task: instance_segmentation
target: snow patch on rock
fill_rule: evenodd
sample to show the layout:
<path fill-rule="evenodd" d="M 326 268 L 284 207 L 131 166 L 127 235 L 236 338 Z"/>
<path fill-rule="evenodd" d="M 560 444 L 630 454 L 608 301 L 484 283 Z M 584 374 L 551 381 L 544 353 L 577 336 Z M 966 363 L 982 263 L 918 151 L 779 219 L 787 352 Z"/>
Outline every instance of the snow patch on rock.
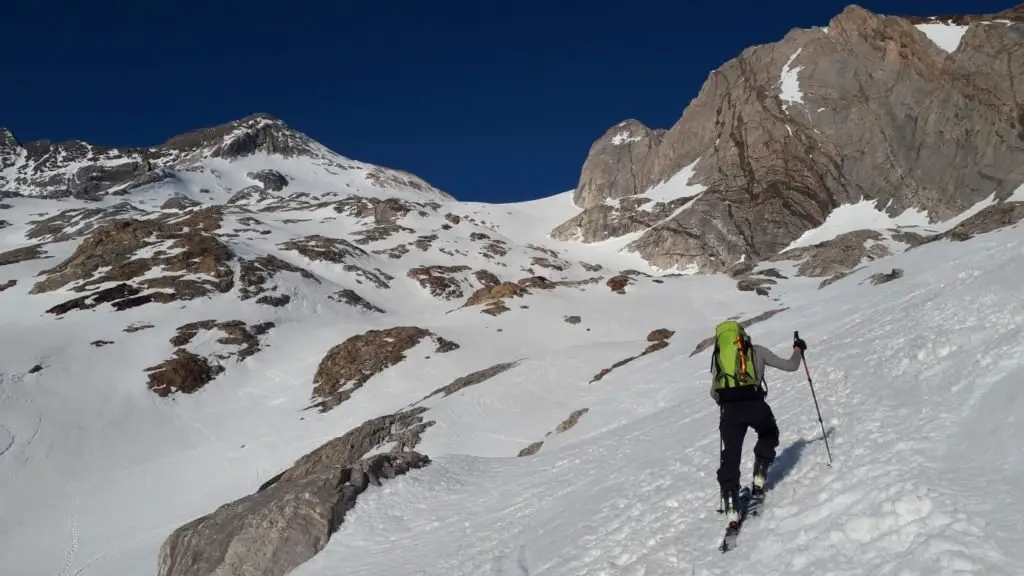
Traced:
<path fill-rule="evenodd" d="M 788 111 L 789 105 L 795 103 L 803 104 L 803 94 L 800 87 L 798 74 L 803 67 L 799 66 L 795 68 L 791 68 L 792 64 L 802 51 L 801 47 L 791 56 L 783 67 L 780 76 L 779 84 L 780 88 L 780 99 L 784 102 L 783 109 Z"/>
<path fill-rule="evenodd" d="M 959 45 L 963 36 L 966 32 L 969 26 L 965 25 L 958 25 L 950 23 L 937 23 L 918 24 L 914 26 L 923 33 L 940 48 L 949 53 L 955 52 Z"/>
<path fill-rule="evenodd" d="M 801 247 L 809 246 L 835 238 L 841 234 L 858 230 L 869 229 L 878 230 L 903 226 L 929 226 L 927 215 L 923 212 L 915 210 L 908 210 L 895 217 L 889 215 L 877 209 L 873 200 L 863 199 L 857 203 L 842 205 L 833 210 L 822 225 L 807 231 L 785 248 L 782 252 Z"/>
<path fill-rule="evenodd" d="M 638 142 L 642 140 L 642 138 L 638 136 L 632 136 L 629 131 L 624 130 L 615 135 L 612 139 L 612 144 L 616 146 L 633 142 Z"/>

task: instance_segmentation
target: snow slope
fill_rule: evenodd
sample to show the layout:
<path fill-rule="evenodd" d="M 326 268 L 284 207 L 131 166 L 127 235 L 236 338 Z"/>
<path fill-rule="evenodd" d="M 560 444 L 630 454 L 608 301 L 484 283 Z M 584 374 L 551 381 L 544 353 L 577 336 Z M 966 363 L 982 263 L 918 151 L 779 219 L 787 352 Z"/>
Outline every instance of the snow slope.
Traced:
<path fill-rule="evenodd" d="M 756 340 L 784 352 L 795 327 L 809 341 L 808 359 L 835 461 L 830 468 L 804 373 L 769 374 L 770 399 L 783 433 L 765 516 L 747 525 L 737 550 L 724 557 L 715 550 L 723 525 L 716 508 L 716 409 L 707 396 L 706 353 L 690 358 L 679 352 L 644 359 L 606 378 L 588 400 L 591 410 L 578 426 L 531 459 L 483 458 L 459 454 L 439 457 L 432 467 L 393 481 L 360 502 L 327 549 L 294 573 L 301 576 L 341 573 L 615 575 L 716 574 L 1016 574 L 1024 553 L 1019 537 L 1021 520 L 1004 499 L 1019 488 L 1024 459 L 1016 446 L 1024 397 L 1012 373 L 1020 362 L 1024 305 L 1015 288 L 1024 270 L 1022 231 L 1012 229 L 960 244 L 938 243 L 866 268 L 827 291 L 795 286 L 784 298 L 793 308 L 751 329 Z M 703 336 L 720 313 L 709 286 L 693 295 L 699 305 L 681 333 L 689 340 Z M 571 388 L 567 365 L 582 361 L 585 354 L 561 351 L 552 359 L 554 379 L 538 383 L 525 378 L 518 384 Z M 905 279 L 873 288 L 858 282 L 883 266 L 900 266 L 908 272 Z M 748 435 L 743 473 L 749 478 L 753 439 Z M 950 262 L 944 270 L 929 264 L 935 261 Z"/>
<path fill-rule="evenodd" d="M 422 401 L 435 424 L 417 447 L 435 462 L 363 494 L 325 550 L 294 572 L 301 575 L 393 573 L 422 575 L 539 574 L 1012 574 L 1024 555 L 1016 537 L 1022 524 L 999 496 L 1016 488 L 1024 463 L 1013 441 L 1020 431 L 1021 393 L 1009 373 L 1018 363 L 1024 307 L 1017 296 L 1023 233 L 1013 228 L 958 243 L 937 242 L 879 260 L 820 291 L 816 278 L 786 278 L 766 298 L 738 291 L 734 280 L 721 276 L 659 276 L 637 256 L 619 252 L 624 240 L 589 245 L 551 240 L 546 232 L 575 212 L 570 192 L 531 202 L 501 205 L 465 203 L 365 187 L 358 179 L 340 181 L 345 191 L 294 162 L 275 166 L 298 184 L 262 204 L 228 210 L 219 235 L 238 257 L 274 255 L 315 275 L 282 274 L 273 280 L 292 301 L 281 307 L 262 306 L 229 294 L 114 311 L 105 306 L 56 317 L 45 310 L 79 294 L 68 289 L 29 295 L 40 274 L 73 253 L 80 238 L 44 245 L 48 257 L 0 266 L 0 282 L 19 281 L 0 295 L 0 575 L 154 574 L 160 544 L 178 526 L 249 493 L 307 452 L 373 417 L 400 410 L 467 373 L 505 362 L 520 363 L 496 377 L 451 395 Z M 783 431 L 766 516 L 745 528 L 738 550 L 723 558 L 715 550 L 724 523 L 716 513 L 716 408 L 708 397 L 708 354 L 688 355 L 724 317 L 748 318 L 778 308 L 789 308 L 750 330 L 756 340 L 784 352 L 795 328 L 803 335 L 835 461 L 829 468 L 804 373 L 768 374 L 771 401 Z M 177 326 L 209 318 L 276 323 L 260 351 L 242 363 L 228 359 L 226 372 L 194 394 L 158 397 L 147 389 L 144 369 L 168 358 Z M 418 325 L 460 344 L 460 349 L 437 356 L 426 341 L 328 413 L 307 410 L 317 365 L 331 347 L 365 330 Z M 406 229 L 364 246 L 358 264 L 393 276 L 387 289 L 365 283 L 339 263 L 310 260 L 282 243 L 315 234 L 351 239 L 372 223 L 339 211 L 331 204 L 349 194 L 436 203 L 397 220 Z M 553 280 L 603 279 L 506 300 L 509 311 L 496 317 L 432 295 L 406 274 L 414 266 L 456 264 L 489 270 L 506 282 L 541 273 Z M 204 182 L 158 182 L 121 199 L 151 218 L 170 193 L 221 203 L 254 165 L 220 164 L 224 193 L 200 194 Z M 28 222 L 83 203 L 14 197 L 0 215 L 13 224 L 0 230 L 0 252 L 31 245 Z M 658 327 L 675 331 L 666 348 L 638 358 L 593 382 L 598 372 L 645 350 L 647 334 Z M 354 289 L 386 313 L 364 312 L 330 298 L 338 289 Z M 203 332 L 188 347 L 204 355 L 227 349 L 214 332 Z M 627 267 L 643 272 L 618 295 L 604 281 Z M 905 277 L 876 287 L 864 279 L 897 266 Z M 842 225 L 818 231 L 815 243 L 864 221 L 836 218 Z M 507 254 L 489 258 L 482 245 L 502 240 Z M 571 414 L 585 409 L 577 425 L 553 433 Z M 543 440 L 535 456 L 516 457 L 519 451 Z M 310 193 L 312 199 L 284 201 L 294 190 Z M 464 297 L 479 286 L 463 278 Z M 408 251 L 396 259 L 387 253 L 402 245 Z M 111 198 L 87 207 L 115 208 Z M 750 471 L 748 438 L 743 474 Z M 542 268 L 538 256 L 558 267 Z"/>

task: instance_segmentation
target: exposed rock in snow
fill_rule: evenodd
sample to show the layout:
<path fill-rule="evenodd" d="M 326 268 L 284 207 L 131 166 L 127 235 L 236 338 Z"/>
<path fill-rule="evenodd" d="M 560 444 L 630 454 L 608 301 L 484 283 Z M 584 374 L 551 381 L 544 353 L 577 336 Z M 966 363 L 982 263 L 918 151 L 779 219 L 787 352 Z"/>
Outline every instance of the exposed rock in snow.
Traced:
<path fill-rule="evenodd" d="M 246 173 L 246 176 L 251 179 L 262 183 L 264 190 L 278 192 L 283 190 L 288 184 L 287 178 L 277 170 L 269 169 Z"/>
<path fill-rule="evenodd" d="M 226 505 L 175 530 L 160 549 L 159 576 L 213 576 L 223 574 L 258 574 L 268 576 L 283 576 L 320 551 L 344 521 L 347 512 L 355 506 L 356 500 L 370 485 L 380 486 L 380 480 L 393 478 L 429 464 L 429 458 L 414 451 L 375 455 L 354 463 L 338 464 L 316 471 L 301 470 L 257 492 Z"/>
<path fill-rule="evenodd" d="M 33 245 L 14 249 L 0 253 L 0 266 L 15 264 L 26 261 L 44 258 L 48 258 L 42 244 Z"/>
<path fill-rule="evenodd" d="M 807 247 L 789 250 L 775 257 L 771 261 L 784 261 L 799 260 L 797 275 L 816 277 L 827 276 L 848 271 L 866 261 L 876 260 L 891 254 L 891 250 L 880 242 L 884 237 L 881 232 L 874 230 L 859 230 L 842 234 L 832 239 Z"/>
<path fill-rule="evenodd" d="M 200 389 L 226 370 L 221 364 L 211 363 L 205 358 L 183 349 L 178 348 L 170 359 L 160 364 L 147 369 L 149 376 L 149 389 L 160 396 L 166 396 L 178 392 L 188 394 L 195 392 Z"/>
<path fill-rule="evenodd" d="M 363 334 L 351 337 L 344 342 L 330 349 L 321 361 L 313 380 L 315 405 L 322 412 L 330 410 L 346 400 L 376 374 L 406 359 L 405 353 L 425 338 L 432 338 L 436 344 L 435 353 L 445 353 L 456 349 L 460 346 L 423 328 L 404 326 L 383 330 L 371 330 Z"/>
<path fill-rule="evenodd" d="M 653 342 L 645 348 L 643 352 L 639 354 L 614 363 L 611 367 L 603 369 L 589 381 L 591 384 L 600 381 L 614 370 L 623 366 L 639 358 L 666 348 L 669 344 L 668 340 L 675 333 L 666 329 L 659 329 L 651 332 L 648 336 L 646 341 Z"/>
<path fill-rule="evenodd" d="M 895 268 L 887 273 L 877 273 L 872 275 L 869 279 L 872 285 L 877 285 L 887 283 L 900 278 L 903 276 L 903 270 Z"/>

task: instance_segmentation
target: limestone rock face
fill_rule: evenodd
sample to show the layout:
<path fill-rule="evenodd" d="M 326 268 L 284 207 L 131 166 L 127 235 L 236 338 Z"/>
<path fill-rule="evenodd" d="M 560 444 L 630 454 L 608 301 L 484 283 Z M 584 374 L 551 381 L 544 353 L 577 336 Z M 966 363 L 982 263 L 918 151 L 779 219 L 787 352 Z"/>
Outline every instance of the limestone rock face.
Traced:
<path fill-rule="evenodd" d="M 933 222 L 949 219 L 991 195 L 1005 200 L 1024 180 L 1024 56 L 1012 48 L 1024 42 L 1024 11 L 1019 8 L 997 15 L 954 18 L 968 26 L 952 53 L 932 40 L 915 19 L 875 14 L 851 5 L 823 28 L 793 30 L 777 43 L 750 47 L 711 74 L 676 124 L 662 133 L 629 120 L 613 128 L 594 144 L 583 168 L 574 199 L 583 212 L 554 230 L 553 236 L 591 242 L 643 231 L 628 247 L 657 267 L 723 271 L 741 260 L 758 261 L 773 256 L 808 229 L 819 226 L 836 206 L 866 199 L 890 215 L 918 209 Z M 674 180 L 686 167 L 685 179 Z"/>
<path fill-rule="evenodd" d="M 646 182 L 641 179 L 647 170 L 647 164 L 653 160 L 653 153 L 661 143 L 665 130 L 651 130 L 638 121 L 630 119 L 622 122 L 610 129 L 593 144 L 583 168 L 579 184 L 574 194 L 574 203 L 584 210 L 599 205 L 606 199 L 616 199 L 643 193 Z"/>
<path fill-rule="evenodd" d="M 380 478 L 393 478 L 429 464 L 429 458 L 417 452 L 410 451 L 375 455 L 353 463 L 336 463 L 332 466 L 318 468 L 281 479 L 252 494 L 230 503 L 175 530 L 164 543 L 159 554 L 158 576 L 223 576 L 236 575 L 283 576 L 319 552 L 342 523 L 346 514 L 355 504 L 357 497 L 371 485 L 380 486 Z"/>

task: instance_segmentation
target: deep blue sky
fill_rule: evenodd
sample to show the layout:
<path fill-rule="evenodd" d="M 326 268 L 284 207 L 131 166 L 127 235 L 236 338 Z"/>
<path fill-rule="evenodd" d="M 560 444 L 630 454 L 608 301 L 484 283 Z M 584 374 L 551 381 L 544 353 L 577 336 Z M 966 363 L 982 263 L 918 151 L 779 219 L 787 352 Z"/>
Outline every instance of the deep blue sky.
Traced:
<path fill-rule="evenodd" d="M 670 127 L 697 92 L 709 73 L 749 45 L 777 41 L 791 28 L 824 25 L 849 2 L 826 0 L 793 0 L 783 3 L 748 0 L 583 1 L 439 2 L 381 0 L 321 2 L 217 1 L 168 2 L 8 0 L 3 9 L 4 58 L 0 59 L 0 126 L 8 126 L 21 141 L 81 139 L 104 145 L 149 146 L 187 130 L 223 123 L 257 111 L 274 114 L 338 152 L 355 159 L 409 170 L 463 200 L 514 201 L 549 195 L 574 187 L 591 143 L 615 123 L 632 116 L 653 127 Z M 858 4 L 874 12 L 924 15 L 993 12 L 1011 7 L 1015 0 L 866 0 Z"/>

